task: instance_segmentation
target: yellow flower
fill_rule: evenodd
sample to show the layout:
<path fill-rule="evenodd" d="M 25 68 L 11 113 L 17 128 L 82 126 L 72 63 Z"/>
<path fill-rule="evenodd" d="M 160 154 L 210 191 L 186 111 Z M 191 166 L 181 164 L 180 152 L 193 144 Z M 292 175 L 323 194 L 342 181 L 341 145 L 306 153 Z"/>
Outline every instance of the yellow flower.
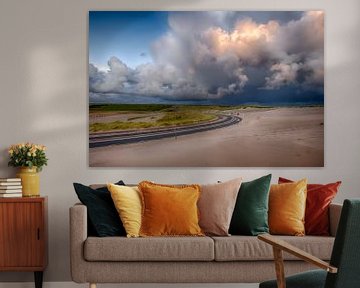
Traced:
<path fill-rule="evenodd" d="M 10 155 L 13 155 L 14 151 L 13 149 L 9 149 L 8 152 Z"/>
<path fill-rule="evenodd" d="M 27 156 L 29 156 L 30 158 L 31 154 L 30 151 L 29 153 L 28 151 Z"/>

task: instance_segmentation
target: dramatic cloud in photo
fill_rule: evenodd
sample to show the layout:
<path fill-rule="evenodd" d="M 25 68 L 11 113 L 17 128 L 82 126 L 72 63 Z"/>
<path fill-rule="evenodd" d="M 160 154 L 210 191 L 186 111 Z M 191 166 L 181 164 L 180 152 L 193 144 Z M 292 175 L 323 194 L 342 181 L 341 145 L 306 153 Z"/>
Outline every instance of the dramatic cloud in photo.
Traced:
<path fill-rule="evenodd" d="M 258 93 L 276 93 L 281 90 L 291 91 L 298 94 L 302 91 L 306 93 L 323 93 L 324 79 L 324 15 L 322 11 L 310 11 L 301 13 L 267 12 L 248 13 L 244 12 L 170 12 L 167 16 L 167 29 L 149 42 L 149 51 L 138 53 L 139 57 L 152 59 L 134 67 L 116 54 L 108 59 L 107 69 L 100 69 L 99 63 L 89 63 L 89 91 L 98 102 L 101 95 L 111 94 L 129 95 L 170 100 L 204 100 L 249 97 L 248 89 L 256 87 Z M 134 35 L 140 31 L 133 31 Z"/>

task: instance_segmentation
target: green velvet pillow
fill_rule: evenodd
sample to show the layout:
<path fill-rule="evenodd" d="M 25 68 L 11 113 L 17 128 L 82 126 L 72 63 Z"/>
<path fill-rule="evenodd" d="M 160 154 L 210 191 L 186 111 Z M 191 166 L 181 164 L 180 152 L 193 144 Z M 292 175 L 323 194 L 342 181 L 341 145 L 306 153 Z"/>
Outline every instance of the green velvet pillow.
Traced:
<path fill-rule="evenodd" d="M 243 182 L 238 193 L 236 202 L 229 229 L 229 233 L 233 235 L 251 235 L 255 236 L 262 233 L 269 233 L 268 220 L 268 207 L 269 191 L 271 179 L 271 174 L 267 175 L 249 182 Z"/>

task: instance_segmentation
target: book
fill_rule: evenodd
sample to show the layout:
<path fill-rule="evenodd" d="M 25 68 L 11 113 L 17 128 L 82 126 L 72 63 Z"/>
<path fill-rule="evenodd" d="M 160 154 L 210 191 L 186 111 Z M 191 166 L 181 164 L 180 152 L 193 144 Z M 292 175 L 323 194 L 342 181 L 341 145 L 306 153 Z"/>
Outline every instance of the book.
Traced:
<path fill-rule="evenodd" d="M 16 186 L 21 185 L 21 182 L 0 182 L 0 186 Z"/>
<path fill-rule="evenodd" d="M 13 193 L 5 194 L 7 193 L 3 194 L 5 193 L 0 193 L 0 198 L 5 198 L 18 197 L 22 197 L 22 193 Z"/>
<path fill-rule="evenodd" d="M 21 178 L 0 178 L 0 182 L 21 182 Z"/>
<path fill-rule="evenodd" d="M 14 189 L 18 189 L 22 188 L 22 185 L 20 184 L 16 185 L 5 186 L 1 185 L 0 187 L 0 190 Z"/>
<path fill-rule="evenodd" d="M 20 188 L 16 189 L 0 189 L 0 193 L 2 194 L 9 193 L 15 193 L 22 192 L 21 186 Z"/>

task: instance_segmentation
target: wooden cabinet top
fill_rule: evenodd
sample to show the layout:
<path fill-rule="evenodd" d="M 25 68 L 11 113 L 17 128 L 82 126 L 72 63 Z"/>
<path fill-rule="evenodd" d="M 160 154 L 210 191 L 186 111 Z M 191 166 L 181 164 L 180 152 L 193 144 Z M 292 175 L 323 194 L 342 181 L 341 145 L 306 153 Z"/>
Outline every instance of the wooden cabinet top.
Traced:
<path fill-rule="evenodd" d="M 47 196 L 43 196 L 41 197 L 22 197 L 4 198 L 0 198 L 0 203 L 33 203 L 46 202 L 47 200 Z"/>

